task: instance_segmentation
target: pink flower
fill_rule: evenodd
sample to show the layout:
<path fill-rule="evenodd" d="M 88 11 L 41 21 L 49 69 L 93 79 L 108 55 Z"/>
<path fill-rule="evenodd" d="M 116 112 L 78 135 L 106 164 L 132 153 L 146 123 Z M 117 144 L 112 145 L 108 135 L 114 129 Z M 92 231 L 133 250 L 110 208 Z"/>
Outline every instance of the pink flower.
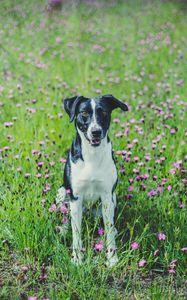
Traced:
<path fill-rule="evenodd" d="M 146 155 L 145 158 L 146 161 L 150 161 L 151 159 L 149 155 Z"/>
<path fill-rule="evenodd" d="M 29 108 L 26 108 L 27 111 L 31 113 L 36 113 L 36 109 L 28 107 Z"/>
<path fill-rule="evenodd" d="M 133 171 L 134 174 L 139 174 L 140 172 L 140 171 L 134 168 Z"/>
<path fill-rule="evenodd" d="M 167 159 L 165 157 L 161 157 L 160 160 L 163 161 Z"/>
<path fill-rule="evenodd" d="M 119 123 L 120 121 L 120 119 L 116 118 L 114 119 L 113 120 L 114 123 Z"/>
<path fill-rule="evenodd" d="M 127 149 L 131 149 L 133 146 L 133 144 L 131 143 L 129 144 L 127 144 Z"/>
<path fill-rule="evenodd" d="M 66 205 L 64 205 L 60 207 L 60 212 L 63 214 L 68 214 L 68 207 L 67 209 Z"/>
<path fill-rule="evenodd" d="M 44 162 L 40 161 L 42 162 L 38 162 L 37 165 L 38 167 L 42 167 L 44 164 Z"/>
<path fill-rule="evenodd" d="M 21 271 L 24 273 L 28 273 L 26 272 L 30 269 L 26 266 L 22 266 L 21 269 Z"/>
<path fill-rule="evenodd" d="M 139 157 L 135 156 L 134 159 L 134 161 L 138 161 L 139 159 Z"/>
<path fill-rule="evenodd" d="M 32 152 L 32 156 L 37 155 L 41 152 L 40 151 L 36 149 L 33 149 Z"/>
<path fill-rule="evenodd" d="M 95 244 L 95 248 L 96 250 L 101 252 L 103 250 L 104 246 L 104 243 L 101 239 L 100 242 Z"/>
<path fill-rule="evenodd" d="M 56 204 L 52 204 L 50 208 L 49 207 L 49 212 L 53 212 L 56 211 L 57 207 L 56 208 Z"/>
<path fill-rule="evenodd" d="M 137 242 L 133 242 L 131 245 L 132 250 L 137 250 L 139 248 L 139 244 Z"/>
<path fill-rule="evenodd" d="M 5 122 L 4 125 L 6 127 L 12 127 L 13 126 L 13 122 Z"/>
<path fill-rule="evenodd" d="M 123 168 L 121 168 L 120 171 L 121 174 L 125 174 L 125 169 Z"/>
<path fill-rule="evenodd" d="M 139 161 L 138 166 L 144 166 L 145 165 L 144 162 L 140 162 Z"/>
<path fill-rule="evenodd" d="M 155 250 L 153 255 L 155 256 L 159 256 L 160 252 L 158 249 L 156 250 Z"/>
<path fill-rule="evenodd" d="M 127 136 L 129 132 L 129 128 L 125 128 L 124 132 L 124 136 Z"/>
<path fill-rule="evenodd" d="M 163 192 L 163 188 L 159 186 L 158 185 L 157 192 L 159 193 Z"/>
<path fill-rule="evenodd" d="M 173 127 L 170 131 L 171 134 L 175 134 L 176 133 L 176 129 L 174 128 Z"/>
<path fill-rule="evenodd" d="M 56 37 L 56 40 L 55 40 L 57 44 L 60 44 L 62 41 L 61 37 Z"/>
<path fill-rule="evenodd" d="M 64 215 L 62 220 L 62 224 L 67 224 L 69 220 L 68 220 L 67 216 Z"/>
<path fill-rule="evenodd" d="M 169 190 L 167 191 L 171 191 L 172 190 L 172 186 L 170 184 L 167 189 Z"/>
<path fill-rule="evenodd" d="M 186 250 L 187 252 L 187 247 L 183 247 L 185 248 L 181 248 L 181 251 L 185 252 Z"/>
<path fill-rule="evenodd" d="M 44 193 L 47 193 L 51 188 L 49 184 L 46 184 L 43 190 Z"/>
<path fill-rule="evenodd" d="M 25 173 L 25 178 L 27 178 L 31 176 L 31 174 L 29 173 Z"/>
<path fill-rule="evenodd" d="M 27 300 L 37 300 L 38 298 L 33 296 L 31 296 L 27 298 L 29 299 Z"/>
<path fill-rule="evenodd" d="M 183 203 L 179 203 L 179 208 L 183 209 L 185 206 Z"/>
<path fill-rule="evenodd" d="M 138 266 L 140 267 L 144 267 L 146 263 L 146 261 L 147 260 L 143 259 L 139 261 Z"/>
<path fill-rule="evenodd" d="M 149 174 L 146 174 L 142 175 L 143 179 L 147 180 L 149 178 Z"/>
<path fill-rule="evenodd" d="M 176 174 L 176 170 L 175 169 L 171 169 L 170 172 L 173 176 L 174 175 Z"/>
<path fill-rule="evenodd" d="M 65 158 L 61 158 L 60 161 L 62 163 L 66 163 L 67 160 Z"/>
<path fill-rule="evenodd" d="M 8 146 L 6 146 L 2 148 L 4 149 L 2 150 L 6 151 L 10 150 L 10 147 Z"/>
<path fill-rule="evenodd" d="M 121 153 L 121 150 L 117 150 L 116 153 L 118 155 L 122 154 Z"/>
<path fill-rule="evenodd" d="M 114 135 L 117 137 L 119 137 L 123 136 L 122 132 L 118 132 Z"/>
<path fill-rule="evenodd" d="M 103 228 L 99 228 L 98 231 L 98 235 L 104 235 L 104 229 Z"/>
<path fill-rule="evenodd" d="M 164 233 L 160 232 L 159 234 L 158 232 L 158 239 L 161 240 L 165 240 L 166 239 L 166 235 Z"/>
<path fill-rule="evenodd" d="M 133 186 L 129 186 L 128 188 L 128 192 L 132 192 L 133 190 Z"/>
<path fill-rule="evenodd" d="M 43 175 L 41 173 L 37 173 L 35 176 L 35 177 L 39 178 Z"/>

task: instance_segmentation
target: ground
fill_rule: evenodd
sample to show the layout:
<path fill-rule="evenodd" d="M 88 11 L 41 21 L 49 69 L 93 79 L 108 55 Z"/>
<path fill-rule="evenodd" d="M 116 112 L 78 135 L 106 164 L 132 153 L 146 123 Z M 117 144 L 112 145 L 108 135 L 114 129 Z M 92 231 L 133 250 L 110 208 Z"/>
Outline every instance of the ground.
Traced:
<path fill-rule="evenodd" d="M 187 158 L 187 90 L 186 85 L 187 73 L 186 58 L 187 38 L 186 34 L 187 10 L 185 3 L 172 1 L 97 1 L 67 2 L 57 9 L 47 7 L 47 1 L 15 1 L 5 0 L 0 3 L 1 22 L 0 27 L 0 171 L 0 299 L 13 299 L 61 299 L 185 299 L 185 288 L 186 282 L 185 271 L 187 243 L 186 238 Z M 84 264 L 78 268 L 71 263 L 71 233 L 67 208 L 59 210 L 54 203 L 58 188 L 63 184 L 63 173 L 64 163 L 75 132 L 73 124 L 69 123 L 68 117 L 64 111 L 62 99 L 75 95 L 94 96 L 109 93 L 128 104 L 130 110 L 126 113 L 117 110 L 113 113 L 110 131 L 118 173 L 116 224 L 118 231 L 117 239 L 119 263 L 109 270 L 105 265 L 105 236 L 101 218 L 94 218 L 89 212 L 84 215 L 83 229 L 84 251 Z"/>

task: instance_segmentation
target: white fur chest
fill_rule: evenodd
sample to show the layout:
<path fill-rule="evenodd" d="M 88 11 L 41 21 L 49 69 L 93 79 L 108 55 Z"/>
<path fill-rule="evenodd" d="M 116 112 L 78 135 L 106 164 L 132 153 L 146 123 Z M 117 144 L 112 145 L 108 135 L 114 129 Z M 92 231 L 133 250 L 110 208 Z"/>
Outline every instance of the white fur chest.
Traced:
<path fill-rule="evenodd" d="M 111 143 L 104 139 L 99 147 L 95 148 L 89 145 L 89 143 L 83 139 L 82 150 L 83 162 L 80 158 L 76 163 L 71 162 L 71 182 L 74 196 L 77 197 L 77 196 L 82 197 L 84 201 L 89 201 L 94 202 L 100 198 L 105 194 L 112 193 L 112 189 L 117 179 L 117 173 L 116 168 L 114 162 L 112 158 L 111 147 Z"/>

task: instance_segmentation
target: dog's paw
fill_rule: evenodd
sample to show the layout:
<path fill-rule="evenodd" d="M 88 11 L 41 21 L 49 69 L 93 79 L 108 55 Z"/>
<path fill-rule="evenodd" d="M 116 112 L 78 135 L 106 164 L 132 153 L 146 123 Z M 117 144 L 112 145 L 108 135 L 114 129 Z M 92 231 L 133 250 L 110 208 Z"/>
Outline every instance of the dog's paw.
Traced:
<path fill-rule="evenodd" d="M 111 267 L 115 266 L 118 262 L 119 261 L 117 255 L 118 254 L 114 254 L 113 256 L 107 258 L 107 262 L 106 263 L 107 267 L 111 268 Z"/>
<path fill-rule="evenodd" d="M 66 195 L 66 191 L 64 187 L 60 187 L 62 188 L 58 189 L 57 196 L 56 197 L 56 201 L 55 199 L 57 206 L 61 206 L 61 205 L 65 200 Z"/>
<path fill-rule="evenodd" d="M 82 253 L 73 253 L 71 261 L 72 263 L 78 266 L 82 264 L 82 261 L 83 257 Z"/>

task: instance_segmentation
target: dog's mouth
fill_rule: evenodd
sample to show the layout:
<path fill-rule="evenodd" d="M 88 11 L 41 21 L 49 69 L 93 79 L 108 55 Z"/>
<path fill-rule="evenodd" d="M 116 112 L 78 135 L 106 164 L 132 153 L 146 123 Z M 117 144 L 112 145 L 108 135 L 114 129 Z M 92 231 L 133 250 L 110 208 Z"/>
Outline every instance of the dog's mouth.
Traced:
<path fill-rule="evenodd" d="M 99 146 L 101 143 L 101 138 L 93 138 L 90 140 L 90 144 L 95 147 Z"/>

